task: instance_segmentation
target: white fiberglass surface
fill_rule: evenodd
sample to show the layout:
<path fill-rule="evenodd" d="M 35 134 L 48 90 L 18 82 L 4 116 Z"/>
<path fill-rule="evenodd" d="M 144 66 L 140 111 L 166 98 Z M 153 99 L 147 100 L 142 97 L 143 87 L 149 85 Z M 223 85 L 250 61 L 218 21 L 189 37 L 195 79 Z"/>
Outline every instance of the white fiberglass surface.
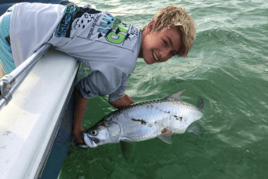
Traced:
<path fill-rule="evenodd" d="M 0 113 L 0 178 L 33 178 L 41 160 L 56 123 L 69 91 L 76 73 L 75 73 L 78 67 L 76 60 L 64 54 L 57 52 L 54 50 L 50 50 L 38 62 L 22 84 L 18 89 L 7 106 L 3 107 Z"/>

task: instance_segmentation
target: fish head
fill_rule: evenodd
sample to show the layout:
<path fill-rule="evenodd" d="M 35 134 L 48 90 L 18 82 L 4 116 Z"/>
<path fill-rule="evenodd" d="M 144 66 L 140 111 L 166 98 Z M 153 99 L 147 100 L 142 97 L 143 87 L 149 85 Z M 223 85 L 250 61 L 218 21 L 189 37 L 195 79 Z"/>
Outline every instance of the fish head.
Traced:
<path fill-rule="evenodd" d="M 87 132 L 83 133 L 83 136 L 84 140 L 88 147 L 93 148 L 97 147 L 99 145 L 105 144 L 108 137 L 109 136 L 107 127 L 101 125 L 94 128 L 90 128 Z"/>
<path fill-rule="evenodd" d="M 84 140 L 87 146 L 91 148 L 94 148 L 100 145 L 102 145 L 108 143 L 118 142 L 121 131 L 120 127 L 117 123 L 113 122 L 108 122 L 110 123 L 104 122 L 103 122 L 95 126 L 94 126 L 86 131 L 83 135 Z"/>

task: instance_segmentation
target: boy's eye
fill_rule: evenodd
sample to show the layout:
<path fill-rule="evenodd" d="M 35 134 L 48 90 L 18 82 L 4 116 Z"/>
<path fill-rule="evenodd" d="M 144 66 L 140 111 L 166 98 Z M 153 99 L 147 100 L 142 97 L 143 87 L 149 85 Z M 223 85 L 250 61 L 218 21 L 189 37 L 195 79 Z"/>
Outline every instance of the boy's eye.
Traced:
<path fill-rule="evenodd" d="M 164 39 L 164 44 L 167 45 L 167 43 Z"/>
<path fill-rule="evenodd" d="M 164 40 L 164 44 L 167 46 L 168 45 L 167 41 Z M 172 50 L 171 53 L 173 57 L 175 54 Z"/>

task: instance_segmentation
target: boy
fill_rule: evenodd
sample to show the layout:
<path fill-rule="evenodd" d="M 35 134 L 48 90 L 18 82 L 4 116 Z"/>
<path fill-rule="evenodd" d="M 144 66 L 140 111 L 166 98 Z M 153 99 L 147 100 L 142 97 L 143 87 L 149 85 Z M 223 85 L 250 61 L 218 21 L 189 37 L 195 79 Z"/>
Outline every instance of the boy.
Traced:
<path fill-rule="evenodd" d="M 128 78 L 136 66 L 136 61 L 139 56 L 148 64 L 164 62 L 171 58 L 174 54 L 186 57 L 192 46 L 195 36 L 195 27 L 193 19 L 187 14 L 185 9 L 172 5 L 165 8 L 156 14 L 146 27 L 140 30 L 130 25 L 125 23 L 108 13 L 89 8 L 36 3 L 21 3 L 14 6 L 12 12 L 7 13 L 2 17 L 4 22 L 10 21 L 10 29 L 8 34 L 0 38 L 6 40 L 6 45 L 11 45 L 12 56 L 16 67 L 19 65 L 37 49 L 41 47 L 44 43 L 50 43 L 58 50 L 68 54 L 74 57 L 89 67 L 93 71 L 87 77 L 79 81 L 74 91 L 74 114 L 73 133 L 75 141 L 79 144 L 84 143 L 82 136 L 83 131 L 82 120 L 87 104 L 87 100 L 97 95 L 109 95 L 109 103 L 118 108 L 127 107 L 134 103 L 133 99 L 125 93 L 128 82 Z M 9 68 L 7 63 L 1 57 L 4 70 Z"/>

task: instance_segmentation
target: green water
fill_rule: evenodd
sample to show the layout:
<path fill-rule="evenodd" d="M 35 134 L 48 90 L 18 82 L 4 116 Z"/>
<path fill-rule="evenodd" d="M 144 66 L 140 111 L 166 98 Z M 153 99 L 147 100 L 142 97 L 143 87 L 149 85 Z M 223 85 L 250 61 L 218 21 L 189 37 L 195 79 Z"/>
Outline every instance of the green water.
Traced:
<path fill-rule="evenodd" d="M 191 134 L 174 135 L 172 139 L 173 144 L 169 145 L 157 139 L 135 143 L 129 161 L 124 158 L 119 144 L 104 145 L 93 149 L 81 149 L 72 144 L 69 150 L 69 154 L 65 161 L 60 175 L 60 179 L 174 179 L 181 178 L 206 179 L 210 178 L 225 179 L 265 179 L 268 175 L 268 87 L 268 36 L 268 2 L 264 0 L 228 0 L 224 1 L 206 0 L 166 0 L 162 1 L 136 0 L 131 1 L 123 0 L 99 0 L 87 1 L 79 1 L 95 5 L 100 10 L 104 10 L 116 12 L 126 12 L 134 14 L 118 14 L 117 17 L 140 28 L 148 23 L 159 9 L 170 4 L 175 4 L 185 7 L 195 20 L 197 28 L 196 39 L 188 58 L 182 58 L 174 57 L 166 63 L 150 65 L 146 65 L 143 60 L 139 59 L 135 70 L 130 77 L 126 92 L 137 102 L 162 98 L 181 89 L 186 88 L 180 99 L 196 106 L 199 95 L 204 99 L 205 106 L 203 111 L 204 115 L 198 123 L 204 133 L 202 137 Z M 84 128 L 87 129 L 106 115 L 115 110 L 107 101 L 108 97 L 97 97 L 89 101 L 84 120 Z M 83 67 L 79 73 L 79 78 L 85 77 L 88 70 Z"/>

